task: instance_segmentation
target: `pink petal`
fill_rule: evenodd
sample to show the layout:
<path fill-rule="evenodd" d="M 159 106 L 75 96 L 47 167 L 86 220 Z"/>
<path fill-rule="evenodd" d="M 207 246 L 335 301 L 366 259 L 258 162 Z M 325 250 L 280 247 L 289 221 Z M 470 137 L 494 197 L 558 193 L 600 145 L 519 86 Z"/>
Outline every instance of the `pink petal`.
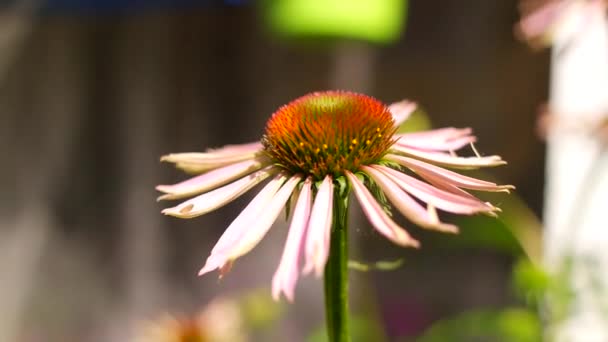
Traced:
<path fill-rule="evenodd" d="M 395 243 L 402 246 L 411 246 L 417 248 L 419 247 L 419 242 L 411 237 L 406 231 L 391 220 L 364 185 L 355 175 L 348 171 L 345 171 L 347 177 L 353 188 L 355 194 L 362 208 L 364 213 L 372 225 L 383 235 Z"/>
<path fill-rule="evenodd" d="M 269 164 L 267 158 L 263 157 L 248 160 L 216 169 L 173 185 L 160 185 L 156 187 L 157 190 L 166 193 L 158 198 L 158 200 L 173 199 L 178 199 L 187 197 L 208 191 L 247 174 L 257 170 Z"/>
<path fill-rule="evenodd" d="M 396 208 L 406 217 L 411 221 L 421 227 L 435 229 L 440 231 L 456 233 L 459 229 L 453 225 L 441 223 L 436 215 L 430 215 L 428 211 L 424 208 L 404 191 L 388 177 L 380 171 L 368 166 L 363 166 L 362 170 L 366 172 L 382 190 L 387 197 Z"/>
<path fill-rule="evenodd" d="M 205 266 L 198 274 L 201 275 L 221 266 L 224 263 L 217 263 L 217 260 L 213 260 L 212 256 L 215 255 L 233 245 L 245 234 L 251 223 L 268 204 L 280 188 L 282 184 L 286 181 L 287 177 L 285 173 L 280 173 L 263 188 L 246 207 L 233 221 L 224 232 L 212 250 Z"/>
<path fill-rule="evenodd" d="M 211 149 L 207 150 L 208 153 L 223 154 L 238 154 L 243 153 L 254 152 L 262 149 L 263 145 L 259 142 L 253 142 L 251 143 L 226 145 L 220 148 L 216 149 Z"/>
<path fill-rule="evenodd" d="M 461 197 L 468 198 L 475 201 L 479 201 L 479 199 L 470 193 L 458 187 L 432 176 L 425 176 L 424 179 L 437 188 L 448 192 L 452 193 Z M 479 212 L 489 216 L 496 217 L 495 212 L 499 212 L 503 211 L 498 207 L 494 207 L 492 203 L 488 202 L 484 202 L 487 207 L 492 208 L 492 212 Z"/>
<path fill-rule="evenodd" d="M 451 193 L 462 197 L 470 199 L 474 201 L 480 201 L 478 198 L 466 191 L 455 186 L 451 184 L 446 183 L 433 177 L 424 177 L 428 182 L 437 188 Z M 496 212 L 501 212 L 502 210 L 500 208 L 493 206 L 493 204 L 489 202 L 483 202 L 489 208 L 491 208 L 491 211 L 482 211 L 478 213 L 486 215 L 493 217 L 497 217 Z"/>
<path fill-rule="evenodd" d="M 252 158 L 258 151 L 250 151 L 252 152 L 238 153 L 225 153 L 203 152 L 186 152 L 169 154 L 161 157 L 161 162 L 168 162 L 178 164 L 188 165 L 190 164 L 198 166 L 226 163 L 233 163 Z"/>
<path fill-rule="evenodd" d="M 428 177 L 441 182 L 468 189 L 484 191 L 497 192 L 503 191 L 508 193 L 510 189 L 514 189 L 514 187 L 510 185 L 497 185 L 496 183 L 485 181 L 470 177 L 418 160 L 411 158 L 393 155 L 387 155 L 386 159 L 393 161 L 412 170 L 425 179 Z"/>
<path fill-rule="evenodd" d="M 487 205 L 479 200 L 475 200 L 457 195 L 437 188 L 431 185 L 396 170 L 383 166 L 375 165 L 374 168 L 381 171 L 391 179 L 395 183 L 404 190 L 423 201 L 445 211 L 460 214 L 472 214 L 480 212 L 491 212 L 494 208 Z"/>
<path fill-rule="evenodd" d="M 464 128 L 444 127 L 444 128 L 415 132 L 399 134 L 395 135 L 400 138 L 403 137 L 407 138 L 408 140 L 425 141 L 433 142 L 434 141 L 447 141 L 465 136 L 471 135 L 472 129 L 468 127 Z"/>
<path fill-rule="evenodd" d="M 265 235 L 282 211 L 297 185 L 302 181 L 302 175 L 294 175 L 287 181 L 275 195 L 268 205 L 267 205 L 256 219 L 248 232 L 239 239 L 237 248 L 231 248 L 232 251 L 229 256 L 229 259 L 235 259 L 249 252 Z"/>
<path fill-rule="evenodd" d="M 397 144 L 402 146 L 425 150 L 446 151 L 454 151 L 459 149 L 476 141 L 476 137 L 471 135 L 472 130 L 469 128 L 460 129 L 454 128 L 444 128 L 435 130 L 397 135 L 398 139 Z"/>
<path fill-rule="evenodd" d="M 581 35 L 586 33 L 592 22 L 594 16 L 601 16 L 600 20 L 604 20 L 608 3 L 604 0 L 569 1 L 563 0 L 556 0 L 552 1 L 546 1 L 546 4 L 532 11 L 523 8 L 523 12 L 527 12 L 519 23 L 517 28 L 519 33 L 525 39 L 531 40 L 534 44 L 536 40 L 541 45 L 545 45 L 551 43 L 556 34 L 562 35 L 566 34 L 573 40 Z"/>
<path fill-rule="evenodd" d="M 459 157 L 450 155 L 445 153 L 435 152 L 428 152 L 397 145 L 393 145 L 392 149 L 397 152 L 417 158 L 432 163 L 448 167 L 463 169 L 476 169 L 482 167 L 489 167 L 503 165 L 507 164 L 498 156 L 476 157 Z"/>
<path fill-rule="evenodd" d="M 275 166 L 270 166 L 244 177 L 234 182 L 186 201 L 174 207 L 165 209 L 161 213 L 180 218 L 191 218 L 203 215 L 219 208 L 234 200 L 261 182 L 269 176 L 276 172 Z"/>
<path fill-rule="evenodd" d="M 526 39 L 534 39 L 547 34 L 548 32 L 552 30 L 554 26 L 563 13 L 568 6 L 568 1 L 548 1 L 548 3 L 526 15 L 524 17 L 519 24 L 519 29 Z"/>
<path fill-rule="evenodd" d="M 329 255 L 330 241 L 330 235 L 333 216 L 333 182 L 331 176 L 327 175 L 323 181 L 315 197 L 310 217 L 305 247 L 306 263 L 303 270 L 304 274 L 309 274 L 314 268 L 316 276 L 321 276 L 323 272 L 325 264 Z"/>
<path fill-rule="evenodd" d="M 279 300 L 281 291 L 289 301 L 293 302 L 296 283 L 298 278 L 298 270 L 300 255 L 302 251 L 311 211 L 311 201 L 312 197 L 311 192 L 312 181 L 309 177 L 304 183 L 295 206 L 294 212 L 287 239 L 279 265 L 273 277 L 272 284 L 272 295 L 275 300 Z"/>
<path fill-rule="evenodd" d="M 170 154 L 161 157 L 161 161 L 175 163 L 176 167 L 192 173 L 200 173 L 230 164 L 239 162 L 251 159 L 259 155 L 262 148 L 261 143 L 250 143 L 252 144 L 233 145 L 203 153 L 194 152 Z"/>
<path fill-rule="evenodd" d="M 240 233 L 237 240 L 231 240 L 230 243 L 224 246 L 219 246 L 220 240 L 214 248 L 214 250 L 207 260 L 207 263 L 198 274 L 203 274 L 215 268 L 221 268 L 233 262 L 234 260 L 247 253 L 256 246 L 269 230 L 276 219 L 279 216 L 287 201 L 302 178 L 299 174 L 290 178 L 274 195 L 257 214 L 254 220 L 241 224 L 239 229 Z"/>
<path fill-rule="evenodd" d="M 416 132 L 397 134 L 396 136 L 405 142 L 434 144 L 443 143 L 464 137 L 472 136 L 472 129 L 468 127 L 466 128 L 462 128 L 446 127 L 444 128 Z"/>
<path fill-rule="evenodd" d="M 409 116 L 417 109 L 417 104 L 413 102 L 406 100 L 405 100 L 391 104 L 388 108 L 392 115 L 396 126 L 400 125 L 409 118 Z"/>

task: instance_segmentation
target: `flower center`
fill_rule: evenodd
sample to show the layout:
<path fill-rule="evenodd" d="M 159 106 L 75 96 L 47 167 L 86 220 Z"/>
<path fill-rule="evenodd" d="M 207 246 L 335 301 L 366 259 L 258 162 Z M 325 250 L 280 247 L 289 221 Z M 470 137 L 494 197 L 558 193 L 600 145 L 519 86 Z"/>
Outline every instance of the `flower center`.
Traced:
<path fill-rule="evenodd" d="M 385 154 L 394 142 L 392 136 L 396 130 L 392 116 L 386 105 L 369 96 L 343 91 L 312 92 L 278 109 L 267 122 L 265 134 L 262 141 L 266 152 L 274 162 L 293 172 L 311 175 L 316 179 L 321 179 L 329 174 L 337 177 L 344 174 L 344 170 L 356 172 L 360 166 L 376 162 Z"/>

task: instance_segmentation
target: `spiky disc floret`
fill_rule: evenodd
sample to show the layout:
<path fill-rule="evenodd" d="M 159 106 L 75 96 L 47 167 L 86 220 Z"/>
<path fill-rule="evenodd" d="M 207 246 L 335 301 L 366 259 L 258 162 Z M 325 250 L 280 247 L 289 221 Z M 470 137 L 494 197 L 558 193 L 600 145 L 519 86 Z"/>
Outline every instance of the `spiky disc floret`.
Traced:
<path fill-rule="evenodd" d="M 357 93 L 338 91 L 312 93 L 299 98 L 278 109 L 268 121 L 263 141 L 265 151 L 274 162 L 294 173 L 301 173 L 312 176 L 319 181 L 329 174 L 335 177 L 343 175 L 345 170 L 356 172 L 360 166 L 377 162 L 388 150 L 394 142 L 393 137 L 395 130 L 393 118 L 386 105 L 371 97 Z"/>

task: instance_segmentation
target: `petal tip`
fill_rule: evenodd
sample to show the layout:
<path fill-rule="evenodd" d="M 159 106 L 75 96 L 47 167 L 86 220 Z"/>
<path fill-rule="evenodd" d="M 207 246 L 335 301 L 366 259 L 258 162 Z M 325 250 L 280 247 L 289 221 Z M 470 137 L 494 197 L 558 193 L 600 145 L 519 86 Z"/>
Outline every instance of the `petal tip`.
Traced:
<path fill-rule="evenodd" d="M 505 186 L 501 186 L 502 190 L 503 191 L 510 194 L 511 192 L 511 190 L 516 190 L 516 187 L 513 185 L 503 185 Z"/>
<path fill-rule="evenodd" d="M 488 216 L 493 218 L 497 218 L 498 216 L 495 211 L 496 211 L 500 212 L 499 208 L 495 208 L 497 209 L 493 209 L 495 210 L 493 211 L 484 212 L 484 214 Z"/>
<path fill-rule="evenodd" d="M 175 189 L 174 191 L 175 186 L 173 185 L 168 185 L 163 184 L 155 186 L 155 190 L 167 194 L 171 194 L 175 193 Z"/>
<path fill-rule="evenodd" d="M 459 227 L 451 225 L 446 225 L 448 226 L 443 227 L 443 232 L 453 234 L 459 234 L 460 230 Z"/>
<path fill-rule="evenodd" d="M 307 262 L 303 268 L 302 271 L 302 275 L 308 275 L 313 271 L 314 267 L 310 262 Z"/>
<path fill-rule="evenodd" d="M 160 185 L 155 188 L 158 191 L 163 193 L 162 195 L 158 196 L 156 200 L 159 201 L 167 199 L 171 199 L 172 195 L 172 194 L 167 188 L 169 187 L 164 185 Z"/>
<path fill-rule="evenodd" d="M 172 199 L 172 196 L 169 194 L 164 194 L 162 195 L 157 197 L 156 200 L 158 202 L 166 200 L 168 200 Z"/>
<path fill-rule="evenodd" d="M 161 213 L 168 216 L 172 216 L 178 218 L 191 218 L 197 216 L 195 215 L 189 215 L 192 210 L 195 206 L 193 204 L 189 204 L 180 209 L 179 206 L 175 207 L 167 208 L 162 210 Z"/>
<path fill-rule="evenodd" d="M 197 276 L 200 276 L 198 277 L 205 275 L 207 273 L 208 273 L 214 269 L 216 268 L 211 268 L 206 265 L 198 272 Z"/>

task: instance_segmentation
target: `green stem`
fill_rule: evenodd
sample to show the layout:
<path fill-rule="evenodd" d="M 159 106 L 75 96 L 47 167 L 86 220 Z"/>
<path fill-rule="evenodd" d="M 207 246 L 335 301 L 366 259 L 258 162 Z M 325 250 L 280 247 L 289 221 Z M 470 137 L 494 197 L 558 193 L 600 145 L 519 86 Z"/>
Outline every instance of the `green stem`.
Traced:
<path fill-rule="evenodd" d="M 326 324 L 330 342 L 350 342 L 350 338 L 348 322 L 348 271 L 347 226 L 347 198 L 343 198 L 336 193 L 334 197 L 333 220 L 331 234 L 330 251 L 328 260 L 325 268 L 324 283 L 325 294 Z"/>

